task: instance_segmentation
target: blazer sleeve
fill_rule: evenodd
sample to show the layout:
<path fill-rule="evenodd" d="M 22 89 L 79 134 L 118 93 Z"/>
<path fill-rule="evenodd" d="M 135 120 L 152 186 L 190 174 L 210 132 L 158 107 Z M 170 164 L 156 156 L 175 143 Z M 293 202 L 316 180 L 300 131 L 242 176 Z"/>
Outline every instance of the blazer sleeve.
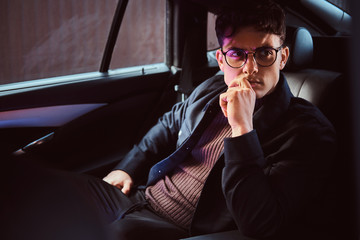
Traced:
<path fill-rule="evenodd" d="M 336 144 L 334 132 L 331 126 L 321 125 L 316 121 L 303 124 L 295 131 L 291 131 L 286 138 L 279 140 L 281 135 L 266 144 L 274 146 L 271 152 L 267 152 L 265 158 L 263 148 L 269 146 L 262 146 L 255 130 L 242 136 L 225 139 L 224 148 L 225 166 L 223 170 L 222 183 L 223 192 L 225 196 L 227 206 L 231 213 L 239 229 L 247 236 L 259 238 L 265 238 L 275 234 L 303 213 L 308 205 L 323 186 L 329 174 L 336 148 Z M 275 142 L 280 141 L 281 145 Z"/>
<path fill-rule="evenodd" d="M 138 144 L 134 145 L 133 147 L 113 170 L 124 170 L 134 179 L 135 183 L 139 180 L 143 180 L 146 179 L 148 171 L 155 163 L 168 155 L 175 150 L 178 132 L 182 121 L 182 117 L 186 108 L 187 103 L 178 103 L 172 107 L 171 111 L 164 114 L 158 121 L 145 135 Z"/>
<path fill-rule="evenodd" d="M 136 183 L 138 179 L 146 180 L 149 171 L 152 166 L 166 157 L 176 150 L 180 130 L 186 121 L 195 122 L 193 119 L 199 117 L 199 111 L 201 111 L 208 101 L 218 94 L 218 92 L 223 91 L 225 84 L 222 76 L 215 76 L 200 84 L 190 95 L 185 101 L 175 104 L 170 111 L 164 114 L 158 121 L 146 134 L 139 143 L 134 146 L 130 151 L 119 163 L 115 168 L 126 171 L 133 179 Z"/>
<path fill-rule="evenodd" d="M 187 112 L 194 112 L 193 110 L 189 110 L 189 106 L 191 106 L 197 101 L 202 98 L 204 94 L 206 94 L 208 90 L 206 81 L 196 88 L 184 102 L 180 102 L 174 105 L 171 110 L 163 115 L 153 127 L 149 130 L 138 144 L 134 145 L 130 151 L 119 163 L 114 169 L 125 170 L 133 179 L 137 184 L 137 180 L 146 180 L 149 171 L 152 166 L 166 157 L 176 150 L 179 132 L 186 118 L 192 118 L 187 116 Z"/>

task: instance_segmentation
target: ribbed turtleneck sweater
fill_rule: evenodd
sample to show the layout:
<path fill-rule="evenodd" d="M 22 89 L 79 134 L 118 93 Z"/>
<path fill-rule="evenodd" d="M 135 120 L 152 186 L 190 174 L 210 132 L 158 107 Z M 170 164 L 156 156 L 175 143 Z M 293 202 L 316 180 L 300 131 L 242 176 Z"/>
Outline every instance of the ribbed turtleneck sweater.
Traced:
<path fill-rule="evenodd" d="M 173 172 L 146 189 L 146 197 L 150 205 L 157 213 L 181 227 L 185 229 L 189 228 L 195 209 L 197 202 L 199 198 L 205 182 L 211 170 L 224 148 L 224 138 L 231 136 L 231 128 L 221 111 L 220 111 L 207 128 L 190 154 L 187 159 L 182 162 Z"/>

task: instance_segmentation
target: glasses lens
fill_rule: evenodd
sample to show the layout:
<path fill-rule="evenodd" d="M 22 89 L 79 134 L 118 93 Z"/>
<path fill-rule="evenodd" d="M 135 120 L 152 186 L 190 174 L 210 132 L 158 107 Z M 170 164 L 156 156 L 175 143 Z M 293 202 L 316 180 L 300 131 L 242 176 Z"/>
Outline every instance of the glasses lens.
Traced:
<path fill-rule="evenodd" d="M 261 66 L 268 66 L 272 65 L 275 61 L 277 56 L 277 52 L 275 49 L 269 48 L 261 48 L 256 50 L 255 56 L 256 62 Z"/>
<path fill-rule="evenodd" d="M 230 50 L 226 53 L 226 57 L 227 63 L 232 67 L 236 67 L 234 68 L 240 67 L 245 63 L 246 59 L 246 55 L 245 51 L 241 50 L 242 49 L 238 49 L 236 50 Z"/>

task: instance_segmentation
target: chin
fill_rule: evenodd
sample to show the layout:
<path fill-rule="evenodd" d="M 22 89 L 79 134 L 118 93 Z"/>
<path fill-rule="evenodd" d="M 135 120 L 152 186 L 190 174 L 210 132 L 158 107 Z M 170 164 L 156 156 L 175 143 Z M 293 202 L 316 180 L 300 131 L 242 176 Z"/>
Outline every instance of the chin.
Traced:
<path fill-rule="evenodd" d="M 262 98 L 267 94 L 263 94 L 265 93 L 259 91 L 255 91 L 256 95 L 256 99 L 260 99 Z"/>

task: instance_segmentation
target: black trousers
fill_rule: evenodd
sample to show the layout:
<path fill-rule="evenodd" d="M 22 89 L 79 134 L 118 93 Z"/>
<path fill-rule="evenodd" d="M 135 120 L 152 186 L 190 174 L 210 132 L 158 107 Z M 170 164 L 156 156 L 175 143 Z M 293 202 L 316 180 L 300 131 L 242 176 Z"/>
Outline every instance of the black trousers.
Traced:
<path fill-rule="evenodd" d="M 86 177 L 88 183 L 87 186 L 95 204 L 98 212 L 108 225 L 107 226 L 114 239 L 148 239 L 167 240 L 184 238 L 189 236 L 187 231 L 177 226 L 156 214 L 152 208 L 146 202 L 144 190 L 133 190 L 129 196 L 124 195 L 118 188 L 112 186 L 101 180 L 90 177 Z"/>
<path fill-rule="evenodd" d="M 18 164 L 11 164 L 0 177 L 2 190 L 0 222 L 1 228 L 0 238 L 9 239 L 62 239 L 66 240 L 73 239 L 129 240 L 144 239 L 177 239 L 187 237 L 188 233 L 184 230 L 159 216 L 147 205 L 143 190 L 136 190 L 131 192 L 130 196 L 126 196 L 118 189 L 95 177 L 72 173 L 56 171 L 41 168 L 25 162 Z"/>

